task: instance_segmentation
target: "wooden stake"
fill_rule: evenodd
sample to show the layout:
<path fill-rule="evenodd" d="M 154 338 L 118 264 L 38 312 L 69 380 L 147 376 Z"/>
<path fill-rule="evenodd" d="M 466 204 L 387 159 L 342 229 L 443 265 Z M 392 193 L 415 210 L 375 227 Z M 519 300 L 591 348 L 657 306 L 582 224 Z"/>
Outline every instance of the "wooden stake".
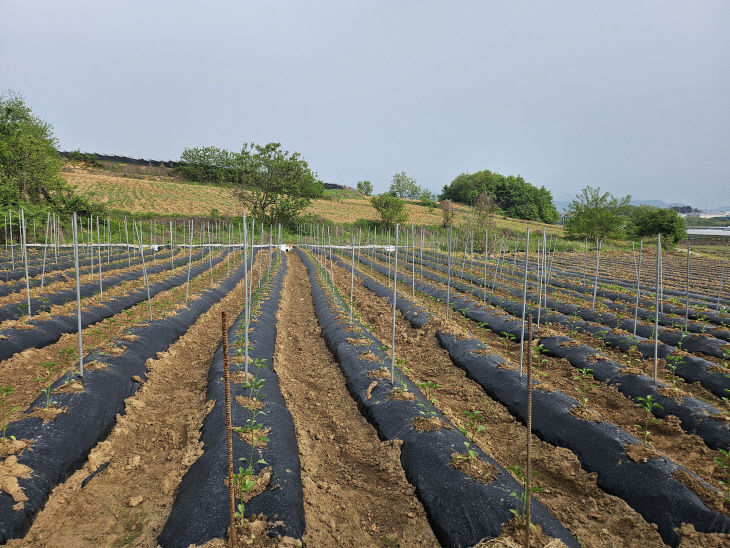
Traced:
<path fill-rule="evenodd" d="M 229 492 L 230 519 L 231 531 L 230 535 L 231 547 L 237 546 L 237 539 L 235 519 L 235 498 L 233 476 L 232 424 L 231 422 L 230 391 L 230 383 L 228 349 L 227 325 L 226 312 L 222 310 L 221 314 L 222 326 L 222 337 L 224 368 L 225 398 L 226 426 L 227 449 Z"/>

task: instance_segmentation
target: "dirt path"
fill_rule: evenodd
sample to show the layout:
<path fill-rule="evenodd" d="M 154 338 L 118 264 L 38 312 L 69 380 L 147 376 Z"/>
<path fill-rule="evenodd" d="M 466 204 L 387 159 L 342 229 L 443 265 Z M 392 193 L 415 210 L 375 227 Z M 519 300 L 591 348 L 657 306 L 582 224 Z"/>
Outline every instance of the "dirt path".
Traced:
<path fill-rule="evenodd" d="M 210 407 L 206 399 L 207 377 L 210 363 L 221 337 L 220 312 L 225 309 L 231 319 L 240 313 L 244 286 L 242 281 L 232 292 L 198 319 L 185 335 L 155 360 L 148 360 L 149 375 L 139 391 L 126 401 L 126 414 L 120 417 L 110 436 L 93 449 L 84 467 L 55 489 L 24 539 L 9 541 L 10 546 L 68 547 L 73 546 L 154 546 L 171 508 L 179 482 L 186 471 L 202 452 L 200 429 Z M 81 482 L 107 460 L 110 465 L 82 489 Z"/>
<path fill-rule="evenodd" d="M 348 392 L 339 367 L 326 347 L 316 320 L 308 276 L 302 261 L 293 252 L 289 258 L 278 317 L 276 350 L 274 364 L 285 399 L 294 419 L 301 459 L 306 521 L 304 543 L 311 546 L 438 546 L 422 507 L 405 477 L 399 460 L 400 452 L 398 445 L 381 442 L 372 426 L 363 418 Z"/>

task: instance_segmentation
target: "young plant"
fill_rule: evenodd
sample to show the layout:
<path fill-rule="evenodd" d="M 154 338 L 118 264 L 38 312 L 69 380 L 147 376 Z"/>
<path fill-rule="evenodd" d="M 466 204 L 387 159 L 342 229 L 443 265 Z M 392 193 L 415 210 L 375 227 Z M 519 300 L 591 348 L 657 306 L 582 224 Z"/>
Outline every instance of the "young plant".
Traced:
<path fill-rule="evenodd" d="M 259 459 L 254 463 L 254 458 L 257 442 L 265 443 L 269 441 L 268 437 L 261 434 L 264 425 L 256 421 L 257 415 L 261 413 L 260 406 L 255 402 L 264 395 L 261 391 L 266 380 L 259 377 L 261 369 L 266 367 L 266 359 L 253 358 L 248 362 L 254 367 L 256 372 L 252 379 L 247 379 L 242 385 L 249 390 L 249 399 L 252 403 L 248 407 L 251 413 L 251 417 L 246 419 L 245 426 L 233 429 L 246 439 L 250 446 L 250 454 L 248 459 L 240 458 L 248 465 L 244 467 L 239 467 L 239 471 L 233 475 L 234 489 L 238 492 L 239 502 L 235 516 L 240 518 L 242 528 L 246 525 L 244 512 L 245 508 L 244 497 L 257 483 L 253 478 L 254 473 L 253 464 L 266 464 L 263 459 Z"/>
<path fill-rule="evenodd" d="M 404 358 L 400 358 L 396 357 L 395 360 L 394 367 L 396 382 L 400 385 L 396 388 L 404 392 L 408 392 L 408 386 L 405 380 L 405 375 L 412 372 L 408 365 L 408 361 Z"/>
<path fill-rule="evenodd" d="M 419 412 L 422 416 L 429 418 L 437 415 L 435 407 L 437 400 L 435 396 L 435 390 L 442 388 L 441 386 L 434 381 L 430 380 L 428 381 L 419 383 L 418 386 L 424 393 L 426 399 L 426 403 L 418 403 L 418 406 L 422 408 Z"/>
<path fill-rule="evenodd" d="M 533 493 L 537 493 L 545 491 L 540 487 L 533 484 L 530 489 L 530 493 L 527 492 L 527 475 L 519 465 L 507 466 L 507 469 L 513 472 L 517 477 L 523 488 L 521 495 L 514 492 L 510 493 L 511 496 L 521 501 L 521 510 L 511 509 L 510 510 L 517 518 L 521 527 L 525 527 L 528 496 Z M 532 470 L 532 476 L 538 476 L 540 471 Z M 530 522 L 530 527 L 535 529 L 534 525 Z"/>
<path fill-rule="evenodd" d="M 675 390 L 679 390 L 678 385 L 678 381 L 681 380 L 676 374 L 676 370 L 679 363 L 682 361 L 683 357 L 680 355 L 673 354 L 666 357 L 666 366 L 669 370 L 671 374 L 667 378 L 672 384 Z"/>
<path fill-rule="evenodd" d="M 66 372 L 66 377 L 65 384 L 69 384 L 71 381 L 71 367 L 78 358 L 78 353 L 76 349 L 72 347 L 65 347 L 59 350 L 59 354 L 63 363 L 64 368 Z"/>
<path fill-rule="evenodd" d="M 511 362 L 510 361 L 510 342 L 516 340 L 516 336 L 511 333 L 503 332 L 500 336 L 502 340 L 504 347 L 505 358 L 507 363 Z"/>
<path fill-rule="evenodd" d="M 573 377 L 573 380 L 578 381 L 578 386 L 573 388 L 579 393 L 582 407 L 587 407 L 588 399 L 587 393 L 597 386 L 591 382 L 592 378 L 592 368 L 578 368 L 578 374 Z"/>
<path fill-rule="evenodd" d="M 14 391 L 14 387 L 10 386 L 2 386 L 0 389 L 0 410 L 2 421 L 2 443 L 6 442 L 7 419 L 20 408 L 18 406 L 13 406 L 9 408 L 7 406 L 7 401 L 9 397 Z"/>
<path fill-rule="evenodd" d="M 634 426 L 642 430 L 642 445 L 646 446 L 650 446 L 649 437 L 649 425 L 660 422 L 652 413 L 653 408 L 664 409 L 661 405 L 654 401 L 653 396 L 648 395 L 645 397 L 638 397 L 637 399 L 639 407 L 643 409 L 645 413 L 644 421 L 643 425 L 638 424 Z"/>
<path fill-rule="evenodd" d="M 730 503 L 730 451 L 719 448 L 720 456 L 714 457 L 714 461 L 716 465 L 720 469 L 724 476 L 724 480 L 720 480 L 720 484 L 724 487 L 724 503 L 727 507 Z"/>
<path fill-rule="evenodd" d="M 626 359 L 627 363 L 627 367 L 631 367 L 634 354 L 638 353 L 638 349 L 637 345 L 630 345 L 628 349 L 626 354 L 623 355 L 623 358 Z"/>
<path fill-rule="evenodd" d="M 36 381 L 40 383 L 45 387 L 41 390 L 46 397 L 45 407 L 48 408 L 52 404 L 57 402 L 51 402 L 51 388 L 53 381 L 53 374 L 57 369 L 57 362 L 46 362 L 39 365 L 46 370 L 46 374 L 36 378 Z"/>
<path fill-rule="evenodd" d="M 469 438 L 470 442 L 474 443 L 477 435 L 485 431 L 485 427 L 481 423 L 485 423 L 485 419 L 479 409 L 474 411 L 465 411 L 461 413 L 467 417 L 464 428 L 460 427 L 457 429 L 463 434 Z"/>
<path fill-rule="evenodd" d="M 547 373 L 543 372 L 540 367 L 544 365 L 549 360 L 543 355 L 548 352 L 542 344 L 538 344 L 533 347 L 533 362 L 532 366 L 533 370 L 533 376 L 539 384 L 543 380 L 541 379 L 547 378 Z"/>

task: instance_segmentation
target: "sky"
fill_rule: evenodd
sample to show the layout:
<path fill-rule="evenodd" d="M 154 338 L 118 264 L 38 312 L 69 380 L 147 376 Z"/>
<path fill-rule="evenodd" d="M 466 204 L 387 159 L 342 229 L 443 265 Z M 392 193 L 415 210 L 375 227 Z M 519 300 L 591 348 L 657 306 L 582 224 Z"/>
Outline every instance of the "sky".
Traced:
<path fill-rule="evenodd" d="M 730 202 L 730 1 L 660 0 L 595 2 L 552 0 L 548 2 L 506 1 L 349 0 L 329 1 L 87 1 L 0 0 L 0 89 L 19 92 L 39 117 L 53 124 L 60 148 L 155 159 L 178 159 L 185 147 L 215 146 L 238 151 L 243 143 L 277 141 L 290 151 L 299 151 L 324 182 L 354 186 L 358 180 L 371 180 L 377 192 L 386 191 L 394 173 L 404 171 L 436 194 L 457 175 L 485 169 L 524 177 L 530 183 L 548 188 L 556 199 L 567 199 L 588 184 L 618 194 L 709 208 Z"/>

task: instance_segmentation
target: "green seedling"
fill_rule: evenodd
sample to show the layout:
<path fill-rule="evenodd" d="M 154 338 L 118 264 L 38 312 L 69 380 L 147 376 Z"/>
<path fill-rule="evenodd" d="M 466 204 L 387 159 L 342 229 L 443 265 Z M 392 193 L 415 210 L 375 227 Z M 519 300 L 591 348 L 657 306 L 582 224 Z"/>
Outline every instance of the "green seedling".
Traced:
<path fill-rule="evenodd" d="M 402 390 L 404 392 L 408 392 L 408 387 L 405 378 L 406 375 L 412 372 L 408 365 L 408 361 L 404 358 L 400 358 L 396 357 L 394 365 L 395 377 L 396 382 L 399 386 L 395 388 Z"/>
<path fill-rule="evenodd" d="M 66 372 L 66 377 L 65 384 L 69 384 L 71 381 L 71 367 L 78 358 L 78 353 L 76 349 L 72 347 L 65 347 L 59 350 L 59 352 L 64 368 Z"/>
<path fill-rule="evenodd" d="M 543 372 L 541 368 L 548 360 L 544 355 L 548 352 L 541 343 L 533 346 L 533 376 L 539 384 L 542 380 L 547 378 L 547 373 Z"/>
<path fill-rule="evenodd" d="M 679 390 L 678 383 L 681 379 L 677 376 L 676 371 L 678 365 L 684 358 L 680 355 L 673 354 L 666 357 L 666 368 L 670 371 L 671 375 L 667 378 L 672 384 L 675 390 Z"/>
<path fill-rule="evenodd" d="M 724 491 L 724 502 L 726 506 L 730 503 L 730 450 L 719 449 L 720 456 L 714 457 L 714 461 L 716 465 L 721 471 L 724 476 L 724 480 L 721 480 L 720 483 L 723 487 Z"/>
<path fill-rule="evenodd" d="M 503 332 L 500 336 L 502 340 L 504 346 L 504 350 L 506 362 L 510 363 L 510 342 L 516 340 L 516 336 L 511 333 Z"/>
<path fill-rule="evenodd" d="M 591 382 L 593 377 L 591 368 L 581 368 L 577 370 L 579 373 L 572 378 L 578 382 L 578 386 L 573 388 L 579 393 L 582 407 L 587 407 L 588 401 L 587 393 L 597 386 Z"/>
<path fill-rule="evenodd" d="M 623 354 L 623 358 L 627 361 L 627 367 L 631 367 L 632 366 L 634 354 L 638 353 L 638 346 L 636 345 L 630 345 L 628 349 L 626 354 Z"/>
<path fill-rule="evenodd" d="M 458 429 L 463 435 L 467 436 L 471 443 L 475 443 L 476 436 L 485 431 L 485 426 L 483 426 L 485 419 L 479 409 L 474 411 L 465 411 L 461 413 L 467 417 L 465 423 L 465 427 L 458 427 Z"/>
<path fill-rule="evenodd" d="M 53 374 L 57 369 L 57 362 L 46 362 L 39 365 L 46 370 L 46 374 L 36 378 L 37 382 L 41 383 L 44 387 L 42 391 L 46 397 L 45 408 L 50 407 L 51 403 L 55 404 L 56 402 L 51 402 L 51 388 L 53 381 Z"/>
<path fill-rule="evenodd" d="M 647 446 L 651 444 L 648 439 L 650 434 L 648 425 L 660 422 L 657 418 L 653 416 L 652 411 L 655 408 L 664 409 L 661 405 L 654 401 L 653 396 L 648 395 L 645 397 L 638 397 L 637 400 L 638 401 L 637 405 L 644 410 L 645 414 L 643 426 L 639 424 L 633 425 L 642 431 L 642 445 Z"/>
<path fill-rule="evenodd" d="M 435 391 L 443 387 L 430 379 L 429 381 L 419 383 L 418 386 L 424 393 L 426 399 L 426 403 L 419 402 L 418 406 L 422 408 L 419 412 L 423 417 L 433 417 L 437 415 L 435 407 L 437 400 L 435 396 Z"/>
<path fill-rule="evenodd" d="M 19 406 L 7 407 L 7 401 L 9 397 L 14 391 L 14 387 L 10 386 L 2 386 L 0 389 L 0 409 L 2 421 L 2 442 L 5 443 L 7 439 L 6 437 L 7 423 L 8 418 L 19 409 Z M 14 437 L 10 438 L 14 440 Z"/>
<path fill-rule="evenodd" d="M 510 496 L 518 499 L 521 503 L 521 510 L 511 509 L 510 510 L 517 518 L 521 527 L 523 527 L 526 523 L 526 513 L 528 496 L 533 493 L 543 492 L 544 490 L 540 487 L 536 485 L 532 485 L 528 495 L 527 488 L 527 475 L 522 469 L 520 465 L 515 465 L 511 466 L 507 466 L 507 469 L 514 473 L 523 487 L 521 495 L 514 492 L 510 493 Z M 531 476 L 539 476 L 539 471 L 532 469 Z M 530 528 L 535 529 L 534 524 L 530 523 Z"/>

